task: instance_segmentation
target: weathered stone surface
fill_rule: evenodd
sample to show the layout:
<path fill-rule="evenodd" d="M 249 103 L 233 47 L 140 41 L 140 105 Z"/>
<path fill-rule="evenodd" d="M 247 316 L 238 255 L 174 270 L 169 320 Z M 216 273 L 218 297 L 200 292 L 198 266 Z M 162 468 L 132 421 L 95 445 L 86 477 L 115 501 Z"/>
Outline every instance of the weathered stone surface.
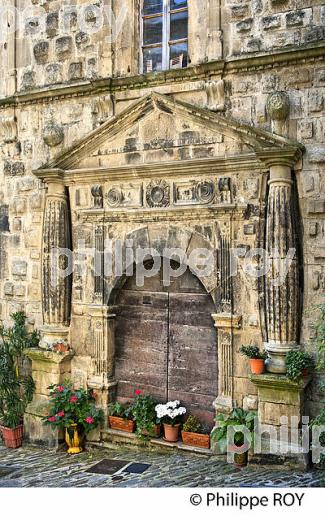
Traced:
<path fill-rule="evenodd" d="M 12 263 L 12 275 L 14 276 L 25 277 L 27 274 L 27 262 L 22 260 L 17 260 Z"/>
<path fill-rule="evenodd" d="M 62 143 L 62 142 L 64 138 L 64 133 L 63 129 L 60 125 L 53 123 L 55 122 L 50 122 L 44 127 L 43 132 L 43 139 L 46 144 L 51 147 L 53 147 L 57 146 Z"/>

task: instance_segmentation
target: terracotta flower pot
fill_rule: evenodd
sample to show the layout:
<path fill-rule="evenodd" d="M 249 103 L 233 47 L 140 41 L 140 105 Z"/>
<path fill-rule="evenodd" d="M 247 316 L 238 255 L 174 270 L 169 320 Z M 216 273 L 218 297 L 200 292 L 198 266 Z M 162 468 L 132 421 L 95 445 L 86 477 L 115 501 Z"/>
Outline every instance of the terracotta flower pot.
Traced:
<path fill-rule="evenodd" d="M 5 446 L 8 448 L 16 449 L 22 446 L 23 438 L 23 425 L 19 425 L 19 426 L 13 429 L 4 427 L 5 426 L 1 426 L 1 432 L 4 442 Z"/>
<path fill-rule="evenodd" d="M 175 425 L 164 424 L 164 438 L 166 441 L 174 443 L 178 441 L 180 430 L 180 424 L 173 426 Z"/>
<path fill-rule="evenodd" d="M 234 456 L 234 463 L 235 467 L 240 468 L 246 467 L 248 463 L 248 451 L 247 451 L 243 453 L 235 453 Z"/>
<path fill-rule="evenodd" d="M 153 438 L 159 438 L 161 435 L 161 425 L 155 425 L 152 431 L 149 431 L 145 430 L 141 433 L 144 435 Z"/>
<path fill-rule="evenodd" d="M 66 451 L 70 454 L 78 454 L 82 452 L 83 450 L 82 444 L 83 438 L 83 436 L 78 429 L 78 425 L 77 424 L 73 424 L 68 428 L 66 428 L 65 435 L 65 439 L 68 446 L 68 451 Z"/>
<path fill-rule="evenodd" d="M 250 365 L 252 374 L 259 375 L 263 374 L 265 370 L 265 363 L 264 359 L 251 359 L 250 361 Z"/>
<path fill-rule="evenodd" d="M 56 352 L 65 353 L 69 351 L 69 347 L 63 343 L 57 343 L 54 348 L 54 349 Z"/>
<path fill-rule="evenodd" d="M 185 445 L 201 448 L 209 449 L 210 447 L 210 436 L 206 434 L 201 434 L 189 432 L 185 432 L 183 430 L 181 434 L 182 436 L 182 440 Z"/>
<path fill-rule="evenodd" d="M 125 419 L 118 417 L 109 416 L 109 423 L 111 428 L 116 430 L 123 431 L 130 433 L 133 433 L 135 429 L 135 423 L 134 421 Z"/>

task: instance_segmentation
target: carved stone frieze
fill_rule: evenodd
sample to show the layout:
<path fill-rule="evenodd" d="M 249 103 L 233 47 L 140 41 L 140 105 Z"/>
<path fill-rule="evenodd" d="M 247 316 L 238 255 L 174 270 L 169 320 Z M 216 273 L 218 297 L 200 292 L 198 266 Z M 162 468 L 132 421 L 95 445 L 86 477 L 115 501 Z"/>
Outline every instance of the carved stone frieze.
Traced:
<path fill-rule="evenodd" d="M 147 186 L 146 191 L 146 199 L 148 206 L 152 208 L 157 207 L 168 207 L 170 204 L 170 185 L 166 181 L 162 180 L 154 180 Z"/>
<path fill-rule="evenodd" d="M 107 203 L 109 207 L 114 208 L 120 207 L 122 208 L 143 207 L 143 188 L 142 184 L 126 183 L 128 184 L 122 184 L 119 186 L 113 186 L 109 188 L 106 197 Z"/>
<path fill-rule="evenodd" d="M 103 194 L 102 187 L 99 185 L 95 186 L 92 186 L 91 191 L 91 192 L 93 199 L 94 208 L 100 209 L 103 208 Z"/>
<path fill-rule="evenodd" d="M 178 205 L 201 204 L 208 204 L 214 201 L 215 193 L 215 187 L 214 182 L 210 180 L 204 181 L 186 181 L 174 183 L 174 203 Z"/>

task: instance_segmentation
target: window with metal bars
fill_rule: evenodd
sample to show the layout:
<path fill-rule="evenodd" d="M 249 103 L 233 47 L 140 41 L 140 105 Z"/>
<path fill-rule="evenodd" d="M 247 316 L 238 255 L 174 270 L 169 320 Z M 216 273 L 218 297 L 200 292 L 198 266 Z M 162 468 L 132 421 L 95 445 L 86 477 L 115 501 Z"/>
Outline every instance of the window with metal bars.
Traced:
<path fill-rule="evenodd" d="M 146 73 L 177 68 L 182 68 L 188 66 L 188 4 L 187 0 L 143 0 L 142 5 L 142 35 L 141 72 Z"/>

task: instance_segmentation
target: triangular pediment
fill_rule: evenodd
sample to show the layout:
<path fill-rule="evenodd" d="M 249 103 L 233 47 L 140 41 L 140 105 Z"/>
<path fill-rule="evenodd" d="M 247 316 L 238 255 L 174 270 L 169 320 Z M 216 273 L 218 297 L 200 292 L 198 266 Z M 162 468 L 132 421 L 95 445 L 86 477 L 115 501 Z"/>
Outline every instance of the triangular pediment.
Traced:
<path fill-rule="evenodd" d="M 254 127 L 203 108 L 156 93 L 152 93 L 131 104 L 123 111 L 100 126 L 39 170 L 50 169 L 68 170 L 72 169 L 109 168 L 120 166 L 148 164 L 160 162 L 201 158 L 222 157 L 245 155 L 250 153 L 277 152 L 290 149 L 299 149 L 299 144 L 283 137 Z"/>

